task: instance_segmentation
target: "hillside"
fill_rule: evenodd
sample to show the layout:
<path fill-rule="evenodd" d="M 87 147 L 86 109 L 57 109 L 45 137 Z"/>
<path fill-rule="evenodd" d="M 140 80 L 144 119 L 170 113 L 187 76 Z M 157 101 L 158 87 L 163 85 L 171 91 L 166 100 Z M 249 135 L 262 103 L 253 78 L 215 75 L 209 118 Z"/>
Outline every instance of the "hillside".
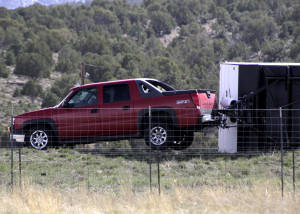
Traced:
<path fill-rule="evenodd" d="M 41 106 L 43 101 L 41 97 L 37 97 L 33 103 L 29 96 L 25 96 L 21 95 L 17 96 L 14 96 L 14 93 L 17 88 L 22 88 L 30 78 L 25 76 L 19 76 L 14 74 L 12 69 L 10 66 L 10 74 L 8 78 L 0 78 L 0 95 L 3 108 L 0 112 L 0 124 L 4 126 L 8 126 L 10 122 L 11 106 L 14 106 L 15 113 L 22 113 L 26 111 L 31 110 L 39 109 Z M 48 90 L 51 86 L 56 78 L 60 78 L 61 74 L 54 71 L 50 78 L 42 78 L 37 81 L 37 84 L 40 84 L 44 90 Z"/>
<path fill-rule="evenodd" d="M 226 61 L 245 61 L 296 62 L 300 61 L 300 2 L 295 0 L 262 1 L 254 0 L 228 0 L 222 1 L 212 0 L 145 0 L 140 4 L 131 4 L 127 1 L 117 0 L 113 1 L 95 0 L 88 5 L 74 6 L 67 4 L 47 7 L 39 4 L 35 4 L 29 7 L 12 10 L 0 8 L 0 58 L 1 96 L 5 107 L 13 102 L 23 106 L 29 105 L 28 110 L 55 105 L 66 95 L 67 89 L 75 85 L 80 79 L 79 74 L 81 61 L 93 66 L 86 66 L 86 70 L 89 74 L 88 82 L 94 82 L 136 77 L 147 77 L 156 78 L 180 89 L 197 88 L 207 88 L 218 89 L 218 78 L 219 62 Z M 7 121 L 7 106 L 0 116 L 3 121 Z M 8 122 L 1 122 L 2 128 Z"/>

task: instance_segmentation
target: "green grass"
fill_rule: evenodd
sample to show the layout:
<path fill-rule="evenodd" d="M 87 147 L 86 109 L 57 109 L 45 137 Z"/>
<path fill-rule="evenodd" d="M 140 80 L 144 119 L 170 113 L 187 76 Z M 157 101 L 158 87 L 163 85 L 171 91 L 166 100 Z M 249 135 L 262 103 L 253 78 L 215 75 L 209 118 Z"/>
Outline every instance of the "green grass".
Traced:
<path fill-rule="evenodd" d="M 144 191 L 149 189 L 149 156 L 147 152 L 142 155 L 135 155 L 129 152 L 124 155 L 111 156 L 95 154 L 87 154 L 71 149 L 49 149 L 45 151 L 39 151 L 28 148 L 21 149 L 22 159 L 22 178 L 28 180 L 33 183 L 48 187 L 54 186 L 60 189 L 67 188 L 85 188 L 96 191 L 102 189 L 112 190 L 116 192 L 120 191 L 120 187 L 129 184 L 133 191 Z M 178 185 L 189 187 L 216 186 L 220 185 L 233 186 L 250 186 L 254 183 L 261 182 L 271 183 L 280 189 L 280 174 L 281 170 L 280 161 L 280 153 L 258 154 L 254 156 L 239 155 L 225 155 L 215 154 L 195 157 L 185 156 L 179 153 L 162 153 L 160 165 L 161 181 L 161 186 L 163 191 L 167 191 L 173 187 L 174 183 Z M 10 150 L 4 149 L 0 149 L 0 185 L 3 186 L 10 183 Z M 292 156 L 291 152 L 284 153 L 284 176 L 285 188 L 292 190 Z M 296 171 L 296 188 L 299 189 L 300 185 L 300 152 L 296 151 L 295 155 Z M 152 177 L 153 187 L 157 188 L 157 166 L 156 157 L 154 151 L 152 163 Z M 14 183 L 18 184 L 19 175 L 18 166 L 18 149 L 14 153 Z"/>

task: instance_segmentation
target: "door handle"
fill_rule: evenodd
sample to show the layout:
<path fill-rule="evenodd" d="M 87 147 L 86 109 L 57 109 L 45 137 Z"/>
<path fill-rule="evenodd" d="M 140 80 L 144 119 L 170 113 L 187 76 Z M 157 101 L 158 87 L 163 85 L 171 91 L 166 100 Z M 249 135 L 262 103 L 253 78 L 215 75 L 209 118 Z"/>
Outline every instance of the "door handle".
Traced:
<path fill-rule="evenodd" d="M 91 113 L 98 113 L 99 111 L 99 109 L 91 109 Z"/>
<path fill-rule="evenodd" d="M 125 110 L 129 110 L 130 108 L 130 106 L 123 106 L 122 109 Z"/>

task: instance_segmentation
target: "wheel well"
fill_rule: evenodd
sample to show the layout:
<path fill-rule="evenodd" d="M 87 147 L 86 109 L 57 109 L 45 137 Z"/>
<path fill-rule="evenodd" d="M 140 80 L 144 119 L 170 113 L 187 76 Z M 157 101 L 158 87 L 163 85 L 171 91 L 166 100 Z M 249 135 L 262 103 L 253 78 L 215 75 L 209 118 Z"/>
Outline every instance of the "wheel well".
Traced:
<path fill-rule="evenodd" d="M 153 114 L 152 112 L 151 118 L 153 122 L 159 122 L 166 123 L 170 125 L 173 125 L 173 121 L 169 113 L 167 112 L 154 112 Z M 149 122 L 149 118 L 148 116 L 148 120 Z"/>
<path fill-rule="evenodd" d="M 55 136 L 55 133 L 50 124 L 40 123 L 36 123 L 38 124 L 29 124 L 24 127 L 24 129 L 26 132 L 26 133 L 31 130 L 31 128 L 35 127 L 36 126 L 41 126 L 45 128 L 47 130 L 51 131 L 53 137 L 55 138 L 58 136 Z"/>
<path fill-rule="evenodd" d="M 47 130 L 51 131 L 52 135 L 55 139 L 58 139 L 59 135 L 59 133 L 56 124 L 54 120 L 50 118 L 41 118 L 37 119 L 34 119 L 23 122 L 22 127 L 22 129 L 26 131 L 26 133 L 31 127 L 36 126 L 44 126 Z"/>
<path fill-rule="evenodd" d="M 171 126 L 175 125 L 174 124 L 173 120 L 171 116 L 168 112 L 164 111 L 155 111 L 157 112 L 152 112 L 151 117 L 151 122 L 157 122 L 166 123 L 170 125 Z M 150 114 L 146 113 L 141 121 L 139 125 L 142 135 L 144 135 L 144 131 L 147 126 L 148 126 L 149 122 L 149 115 Z"/>

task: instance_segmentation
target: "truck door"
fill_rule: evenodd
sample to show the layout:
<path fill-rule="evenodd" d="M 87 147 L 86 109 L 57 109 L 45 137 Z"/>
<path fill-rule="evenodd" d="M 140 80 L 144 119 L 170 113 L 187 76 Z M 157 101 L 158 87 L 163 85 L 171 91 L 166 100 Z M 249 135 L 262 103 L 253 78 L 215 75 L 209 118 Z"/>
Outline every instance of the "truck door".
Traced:
<path fill-rule="evenodd" d="M 93 86 L 95 87 L 90 87 L 79 89 L 72 94 L 68 99 L 64 105 L 63 109 L 60 110 L 56 118 L 58 127 L 60 134 L 61 139 L 70 139 L 83 138 L 97 136 L 101 128 L 101 122 L 99 104 L 99 99 L 98 86 Z"/>
<path fill-rule="evenodd" d="M 112 84 L 103 85 L 102 91 L 103 95 L 102 103 L 101 107 L 102 129 L 102 136 L 111 136 L 127 134 L 137 132 L 137 122 L 134 107 L 134 103 L 130 91 L 130 87 L 129 83 L 114 83 Z"/>

